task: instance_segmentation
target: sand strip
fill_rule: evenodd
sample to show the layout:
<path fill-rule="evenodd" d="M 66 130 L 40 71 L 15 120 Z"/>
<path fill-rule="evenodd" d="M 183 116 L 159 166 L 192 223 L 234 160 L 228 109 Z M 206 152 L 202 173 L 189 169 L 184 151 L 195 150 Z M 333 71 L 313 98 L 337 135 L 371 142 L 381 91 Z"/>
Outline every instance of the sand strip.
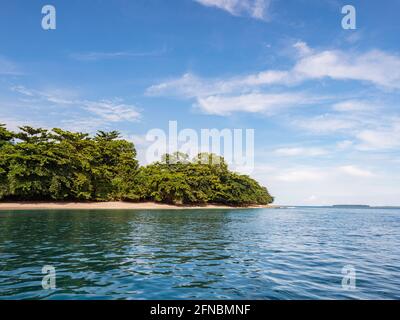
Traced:
<path fill-rule="evenodd" d="M 134 210 L 155 209 L 159 210 L 161 209 L 170 210 L 199 209 L 236 209 L 259 208 L 275 208 L 278 206 L 260 206 L 238 207 L 234 207 L 219 205 L 193 206 L 180 206 L 147 202 L 138 203 L 126 202 L 119 202 L 0 202 L 0 210 L 47 210 L 52 209 L 82 210 L 88 210 L 92 209 L 101 210 L 110 210 L 117 209 L 115 210 L 127 209 Z"/>

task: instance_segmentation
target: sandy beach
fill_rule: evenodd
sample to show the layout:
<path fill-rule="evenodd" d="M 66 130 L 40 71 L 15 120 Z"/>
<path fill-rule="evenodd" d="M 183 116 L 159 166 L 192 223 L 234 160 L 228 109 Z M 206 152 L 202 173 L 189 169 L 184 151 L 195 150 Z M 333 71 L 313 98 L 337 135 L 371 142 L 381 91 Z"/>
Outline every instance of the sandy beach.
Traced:
<path fill-rule="evenodd" d="M 203 209 L 235 209 L 258 208 L 276 208 L 276 206 L 267 205 L 263 206 L 235 207 L 219 205 L 191 206 L 172 205 L 149 202 L 136 203 L 119 201 L 121 202 L 0 202 L 0 210 L 61 210 L 65 209 L 70 210 L 88 210 L 92 209 L 101 210 L 101 209 L 108 210 L 113 209 L 118 210 L 127 209 L 134 210 L 153 209 L 162 210 L 162 209 L 166 210 Z"/>

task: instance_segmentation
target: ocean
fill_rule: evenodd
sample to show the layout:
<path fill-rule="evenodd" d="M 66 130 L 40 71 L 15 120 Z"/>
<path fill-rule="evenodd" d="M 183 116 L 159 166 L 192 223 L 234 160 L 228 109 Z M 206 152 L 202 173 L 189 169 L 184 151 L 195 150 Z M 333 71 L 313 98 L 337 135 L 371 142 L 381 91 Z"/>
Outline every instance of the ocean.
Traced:
<path fill-rule="evenodd" d="M 0 211 L 0 299 L 250 299 L 400 299 L 400 209 L 314 208 L 293 207 L 285 209 L 196 210 L 72 210 Z"/>

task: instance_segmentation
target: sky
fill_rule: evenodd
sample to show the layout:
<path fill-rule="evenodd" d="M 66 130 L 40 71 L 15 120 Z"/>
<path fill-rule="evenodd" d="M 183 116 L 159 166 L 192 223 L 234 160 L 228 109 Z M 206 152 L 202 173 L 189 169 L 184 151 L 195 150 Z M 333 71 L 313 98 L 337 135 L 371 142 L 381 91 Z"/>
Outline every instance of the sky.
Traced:
<path fill-rule="evenodd" d="M 255 168 L 251 175 L 267 187 L 278 204 L 293 205 L 365 204 L 374 205 L 400 205 L 400 1 L 356 0 L 137 0 L 46 1 L 0 0 L 0 121 L 13 131 L 23 124 L 48 128 L 59 127 L 76 131 L 117 130 L 126 138 L 134 142 L 141 162 L 145 162 L 144 154 L 149 143 L 145 138 L 147 132 L 155 127 L 167 130 L 169 121 L 177 121 L 179 129 L 226 128 L 255 129 Z M 56 30 L 42 30 L 42 7 L 48 3 L 56 8 Z M 342 6 L 352 4 L 356 10 L 356 30 L 342 29 Z"/>

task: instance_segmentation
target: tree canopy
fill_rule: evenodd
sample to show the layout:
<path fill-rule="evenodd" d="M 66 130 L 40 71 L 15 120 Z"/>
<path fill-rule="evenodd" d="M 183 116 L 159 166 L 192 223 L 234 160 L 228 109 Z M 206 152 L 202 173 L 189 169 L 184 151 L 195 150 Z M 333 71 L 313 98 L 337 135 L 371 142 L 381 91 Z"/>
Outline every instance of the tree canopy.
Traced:
<path fill-rule="evenodd" d="M 273 199 L 267 189 L 248 176 L 229 171 L 223 158 L 214 154 L 202 153 L 190 161 L 188 154 L 177 153 L 164 155 L 160 161 L 149 165 L 140 167 L 136 158 L 136 151 L 133 143 L 122 139 L 117 131 L 105 132 L 100 130 L 93 138 L 85 133 L 67 131 L 57 128 L 49 130 L 24 126 L 17 133 L 7 130 L 5 125 L 0 124 L 0 200 L 61 200 L 94 201 L 124 200 L 135 201 L 151 201 L 174 204 L 204 204 L 211 203 L 241 206 L 272 203 Z"/>

